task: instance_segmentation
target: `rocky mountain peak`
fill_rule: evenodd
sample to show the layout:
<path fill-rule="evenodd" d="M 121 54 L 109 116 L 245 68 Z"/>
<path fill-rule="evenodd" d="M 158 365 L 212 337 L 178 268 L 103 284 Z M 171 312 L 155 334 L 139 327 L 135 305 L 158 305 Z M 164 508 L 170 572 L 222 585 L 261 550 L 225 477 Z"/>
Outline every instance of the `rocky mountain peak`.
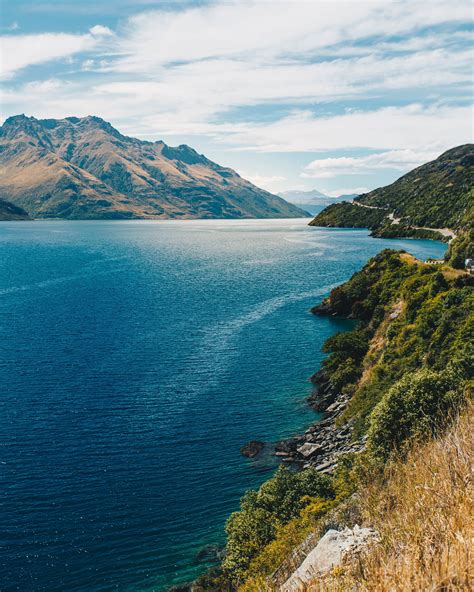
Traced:
<path fill-rule="evenodd" d="M 169 146 L 162 142 L 151 142 L 124 136 L 108 122 L 94 115 L 56 119 L 37 119 L 23 114 L 8 118 L 0 130 L 0 162 L 3 172 L 0 182 L 0 194 L 35 217 L 80 218 L 227 218 L 299 217 L 306 215 L 304 211 L 276 196 L 255 186 L 241 177 L 234 171 L 211 161 L 188 145 Z"/>

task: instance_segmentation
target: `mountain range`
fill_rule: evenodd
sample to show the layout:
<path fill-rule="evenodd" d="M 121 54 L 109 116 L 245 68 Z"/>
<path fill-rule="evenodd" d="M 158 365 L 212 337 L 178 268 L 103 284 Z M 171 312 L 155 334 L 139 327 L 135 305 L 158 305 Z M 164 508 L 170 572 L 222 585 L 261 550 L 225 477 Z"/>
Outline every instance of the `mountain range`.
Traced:
<path fill-rule="evenodd" d="M 278 193 L 278 195 L 291 203 L 301 205 L 329 205 L 338 201 L 356 198 L 358 194 L 346 194 L 335 197 L 332 197 L 325 194 L 316 189 L 311 190 L 290 190 Z"/>
<path fill-rule="evenodd" d="M 124 136 L 109 123 L 98 117 L 88 116 L 83 118 L 45 119 L 17 115 L 7 119 L 0 129 L 0 197 L 13 205 L 0 211 L 0 218 L 16 217 L 11 208 L 16 206 L 34 218 L 99 219 L 162 218 L 282 218 L 307 216 L 306 212 L 281 198 L 257 187 L 237 174 L 234 170 L 216 164 L 187 145 L 172 147 L 161 141 L 151 142 Z"/>

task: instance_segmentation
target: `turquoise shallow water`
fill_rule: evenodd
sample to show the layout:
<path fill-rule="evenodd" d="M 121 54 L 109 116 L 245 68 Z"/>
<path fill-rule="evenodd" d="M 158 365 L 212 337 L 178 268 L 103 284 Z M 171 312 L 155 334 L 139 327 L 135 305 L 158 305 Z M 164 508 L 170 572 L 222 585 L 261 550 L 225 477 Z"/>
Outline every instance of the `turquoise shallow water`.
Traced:
<path fill-rule="evenodd" d="M 71 222 L 0 223 L 0 495 L 2 526 L 0 557 L 0 590 L 5 591 L 160 591 L 170 584 L 190 580 L 204 568 L 196 557 L 204 546 L 222 541 L 224 521 L 244 491 L 261 483 L 274 468 L 270 460 L 252 462 L 240 456 L 239 447 L 251 438 L 274 441 L 304 429 L 316 416 L 304 403 L 311 389 L 308 378 L 322 362 L 321 345 L 328 336 L 348 326 L 344 321 L 314 317 L 307 311 L 335 285 L 345 280 L 371 256 L 386 247 L 404 248 L 422 258 L 441 256 L 446 246 L 435 242 L 370 239 L 366 231 L 308 228 L 305 220 L 272 221 Z"/>

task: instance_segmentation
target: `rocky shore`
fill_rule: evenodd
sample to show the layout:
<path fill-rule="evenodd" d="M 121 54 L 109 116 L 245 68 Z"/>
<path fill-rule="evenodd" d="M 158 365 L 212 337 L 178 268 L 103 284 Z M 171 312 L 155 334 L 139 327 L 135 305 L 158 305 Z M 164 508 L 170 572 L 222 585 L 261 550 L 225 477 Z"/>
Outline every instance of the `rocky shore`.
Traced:
<path fill-rule="evenodd" d="M 353 422 L 346 422 L 339 427 L 336 420 L 346 408 L 348 401 L 348 396 L 337 391 L 328 379 L 323 368 L 312 376 L 310 380 L 315 387 L 314 391 L 308 398 L 308 402 L 313 409 L 324 414 L 323 419 L 316 422 L 305 431 L 305 433 L 277 443 L 275 447 L 275 455 L 280 458 L 283 463 L 296 465 L 301 468 L 313 467 L 323 473 L 332 473 L 336 468 L 339 456 L 343 454 L 360 452 L 364 447 L 365 439 L 353 440 Z M 329 299 L 325 299 L 322 303 L 310 309 L 313 314 L 332 316 L 336 314 L 330 303 Z"/>
<path fill-rule="evenodd" d="M 347 405 L 348 397 L 335 391 L 324 375 L 324 371 L 321 370 L 310 379 L 316 386 L 315 392 L 308 398 L 309 404 L 316 410 L 324 413 L 323 419 L 315 423 L 307 429 L 305 433 L 277 443 L 275 447 L 275 453 L 284 463 L 297 465 L 302 468 L 312 467 L 323 473 L 332 473 L 336 468 L 339 456 L 343 454 L 358 452 L 363 449 L 365 443 L 364 439 L 353 440 L 353 427 L 350 421 L 338 427 L 336 420 L 343 412 Z"/>

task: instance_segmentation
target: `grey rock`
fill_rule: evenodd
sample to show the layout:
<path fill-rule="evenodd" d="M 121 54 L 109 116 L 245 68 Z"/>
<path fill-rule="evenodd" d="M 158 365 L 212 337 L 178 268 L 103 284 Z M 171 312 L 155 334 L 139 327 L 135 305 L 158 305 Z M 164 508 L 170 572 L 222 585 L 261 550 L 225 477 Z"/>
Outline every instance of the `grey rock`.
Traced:
<path fill-rule="evenodd" d="M 319 541 L 316 546 L 306 557 L 300 566 L 280 588 L 280 592 L 301 592 L 306 589 L 306 585 L 316 577 L 326 574 L 333 568 L 341 564 L 347 557 L 355 555 L 368 545 L 378 540 L 378 534 L 372 528 L 361 528 L 357 525 L 352 529 L 347 528 L 341 531 L 333 530 L 329 530 Z"/>

